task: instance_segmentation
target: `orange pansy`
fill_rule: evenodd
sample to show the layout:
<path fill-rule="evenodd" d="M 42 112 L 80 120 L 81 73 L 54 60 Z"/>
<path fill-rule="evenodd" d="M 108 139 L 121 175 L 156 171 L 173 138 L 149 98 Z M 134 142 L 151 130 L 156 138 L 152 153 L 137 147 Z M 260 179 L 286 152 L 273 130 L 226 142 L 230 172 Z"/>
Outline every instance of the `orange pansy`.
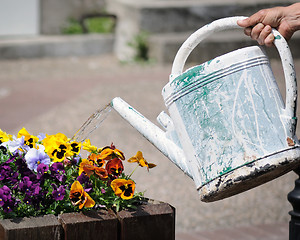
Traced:
<path fill-rule="evenodd" d="M 136 155 L 135 156 L 130 158 L 129 160 L 128 158 L 128 162 L 136 162 L 140 165 L 139 166 L 143 167 L 147 167 L 148 172 L 150 167 L 151 168 L 152 168 L 156 166 L 155 164 L 151 163 L 149 163 L 145 160 L 141 151 L 138 151 Z"/>
<path fill-rule="evenodd" d="M 79 209 L 81 209 L 84 207 L 90 208 L 94 206 L 95 205 L 95 201 L 85 192 L 82 186 L 79 181 L 76 181 L 72 184 L 70 192 L 70 196 L 71 202 L 74 206 L 79 205 Z"/>
<path fill-rule="evenodd" d="M 122 198 L 123 199 L 127 200 L 132 198 L 134 194 L 135 188 L 135 184 L 132 180 L 120 179 L 116 179 L 111 182 L 111 186 L 116 195 Z"/>
<path fill-rule="evenodd" d="M 125 159 L 125 157 L 122 151 L 119 150 L 115 148 L 105 147 L 105 149 L 104 147 L 100 153 L 100 158 L 105 160 L 109 160 L 115 158 L 115 157 L 119 158 L 123 160 Z"/>
<path fill-rule="evenodd" d="M 100 179 L 105 181 L 106 180 L 108 179 L 108 173 L 104 168 L 96 167 L 95 168 L 95 172 Z"/>
<path fill-rule="evenodd" d="M 105 163 L 104 159 L 102 159 L 100 154 L 91 153 L 88 157 L 89 160 L 96 164 L 97 164 L 98 167 L 102 167 L 106 164 Z"/>
<path fill-rule="evenodd" d="M 79 177 L 83 171 L 84 172 L 90 177 L 93 173 L 94 169 L 95 171 L 95 166 L 91 164 L 89 160 L 85 159 L 82 159 L 82 160 L 79 166 Z"/>

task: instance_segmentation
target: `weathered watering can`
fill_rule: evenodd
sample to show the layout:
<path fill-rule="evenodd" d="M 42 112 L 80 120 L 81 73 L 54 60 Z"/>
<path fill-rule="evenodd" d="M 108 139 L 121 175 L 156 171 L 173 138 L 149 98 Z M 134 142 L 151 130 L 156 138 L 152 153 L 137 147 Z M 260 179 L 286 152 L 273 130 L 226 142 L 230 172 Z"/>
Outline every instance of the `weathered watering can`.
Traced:
<path fill-rule="evenodd" d="M 275 37 L 275 43 L 281 59 L 286 83 L 286 99 L 284 103 L 271 69 L 267 56 L 260 46 L 248 47 L 234 51 L 197 66 L 193 67 L 182 73 L 185 62 L 192 50 L 205 38 L 216 31 L 238 28 L 237 20 L 245 17 L 232 17 L 218 20 L 201 28 L 190 36 L 183 44 L 179 50 L 174 60 L 169 83 L 164 87 L 162 94 L 170 116 L 163 112 L 158 116 L 158 120 L 166 131 L 161 130 L 120 98 L 112 99 L 112 107 L 135 128 L 151 142 L 164 154 L 194 180 L 202 201 L 208 202 L 222 199 L 244 191 L 264 183 L 286 173 L 300 164 L 300 144 L 295 134 L 296 122 L 296 109 L 297 89 L 292 57 L 287 43 L 276 30 L 272 30 Z"/>

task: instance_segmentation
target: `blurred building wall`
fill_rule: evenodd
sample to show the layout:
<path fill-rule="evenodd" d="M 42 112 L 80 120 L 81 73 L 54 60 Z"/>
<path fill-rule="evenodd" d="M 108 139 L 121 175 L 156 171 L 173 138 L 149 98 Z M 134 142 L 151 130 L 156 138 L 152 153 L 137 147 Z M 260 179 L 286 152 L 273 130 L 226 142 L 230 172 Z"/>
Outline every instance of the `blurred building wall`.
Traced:
<path fill-rule="evenodd" d="M 40 13 L 39 8 L 39 0 L 0 0 L 0 36 L 23 35 L 35 35 L 39 34 L 39 27 L 40 23 L 39 18 Z"/>

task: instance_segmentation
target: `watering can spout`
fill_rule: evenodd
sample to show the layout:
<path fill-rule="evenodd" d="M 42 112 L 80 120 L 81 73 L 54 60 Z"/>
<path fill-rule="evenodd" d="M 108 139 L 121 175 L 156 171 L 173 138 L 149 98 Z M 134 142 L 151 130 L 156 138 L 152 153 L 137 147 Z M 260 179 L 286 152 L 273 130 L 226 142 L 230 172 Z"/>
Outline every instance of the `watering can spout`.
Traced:
<path fill-rule="evenodd" d="M 187 175 L 192 178 L 192 177 L 186 163 L 186 159 L 183 151 L 176 139 L 177 139 L 175 131 L 172 131 L 172 121 L 167 114 L 163 112 L 159 115 L 158 120 L 163 126 L 167 131 L 164 131 L 154 124 L 140 113 L 119 97 L 115 97 L 111 102 L 111 107 L 115 110 L 138 131 L 150 142 L 157 148 Z"/>

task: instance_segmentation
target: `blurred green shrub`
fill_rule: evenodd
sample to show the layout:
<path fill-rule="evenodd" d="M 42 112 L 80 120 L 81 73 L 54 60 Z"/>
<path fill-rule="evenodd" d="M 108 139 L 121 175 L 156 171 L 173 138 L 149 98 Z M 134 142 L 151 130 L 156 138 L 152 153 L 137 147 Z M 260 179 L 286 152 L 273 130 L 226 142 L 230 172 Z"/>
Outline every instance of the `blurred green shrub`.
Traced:
<path fill-rule="evenodd" d="M 86 18 L 83 22 L 84 26 L 82 26 L 78 20 L 73 19 L 69 19 L 69 20 L 66 26 L 62 29 L 62 33 L 65 34 L 81 34 L 85 33 L 83 27 L 85 26 L 87 33 L 112 33 L 114 29 L 115 24 L 115 20 L 109 17 L 92 17 L 90 18 Z"/>

